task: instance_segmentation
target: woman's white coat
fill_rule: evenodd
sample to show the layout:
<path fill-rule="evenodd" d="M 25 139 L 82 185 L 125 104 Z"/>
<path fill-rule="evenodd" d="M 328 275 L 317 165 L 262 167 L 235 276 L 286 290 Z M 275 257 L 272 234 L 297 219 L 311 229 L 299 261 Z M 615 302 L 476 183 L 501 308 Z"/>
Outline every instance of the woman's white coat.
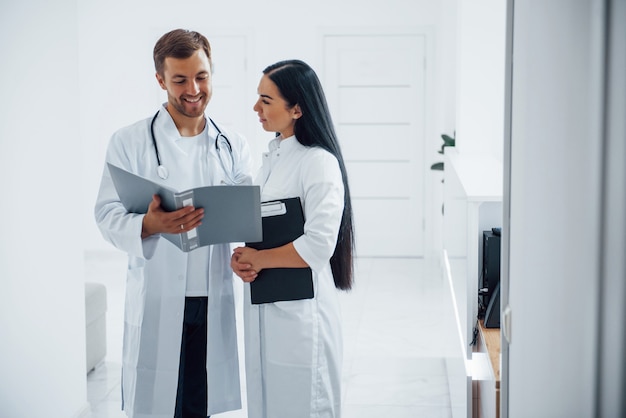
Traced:
<path fill-rule="evenodd" d="M 105 167 L 95 208 L 96 221 L 105 239 L 129 255 L 126 287 L 122 376 L 123 408 L 130 417 L 143 418 L 172 417 L 175 409 L 185 296 L 188 253 L 184 253 L 168 241 L 157 236 L 141 239 L 143 214 L 127 213 L 119 200 L 107 168 Z M 106 161 L 133 173 L 177 190 L 209 185 L 218 185 L 230 178 L 222 169 L 215 148 L 215 130 L 209 122 L 209 140 L 206 146 L 207 161 L 192 162 L 172 139 L 180 136 L 173 121 L 165 109 L 161 108 L 154 127 L 162 161 L 170 175 L 165 181 L 158 177 L 155 153 L 150 133 L 150 118 L 121 129 L 112 136 L 106 155 Z M 197 249 L 193 251 L 207 251 L 210 262 L 208 285 L 208 336 L 207 359 L 208 389 L 208 415 L 241 408 L 239 373 L 232 275 L 230 267 L 231 244 L 222 244 Z M 232 144 L 235 169 L 233 175 L 237 182 L 250 184 L 250 156 L 246 141 L 242 137 L 222 130 Z"/>
<path fill-rule="evenodd" d="M 305 147 L 291 137 L 283 140 L 275 139 L 270 144 L 270 152 L 263 155 L 263 166 L 257 182 L 261 185 L 262 202 L 292 197 L 300 197 L 305 218 L 304 235 L 293 242 L 296 250 L 312 269 L 315 295 L 313 299 L 254 305 L 250 304 L 249 285 L 245 286 L 244 304 L 248 409 L 249 418 L 336 418 L 340 417 L 342 346 L 338 293 L 335 287 L 329 262 L 335 248 L 344 205 L 344 192 L 342 178 L 337 159 L 330 153 L 318 147 Z"/>

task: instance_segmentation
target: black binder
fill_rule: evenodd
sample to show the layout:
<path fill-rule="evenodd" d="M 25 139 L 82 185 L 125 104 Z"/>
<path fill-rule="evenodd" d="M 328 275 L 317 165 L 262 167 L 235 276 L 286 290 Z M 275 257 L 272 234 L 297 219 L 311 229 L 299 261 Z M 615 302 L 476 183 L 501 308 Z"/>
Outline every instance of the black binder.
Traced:
<path fill-rule="evenodd" d="M 250 283 L 251 298 L 252 304 L 258 304 L 307 299 L 313 298 L 314 294 L 311 268 L 275 268 L 262 270 L 254 281 Z M 246 243 L 247 246 L 260 250 L 278 247 L 293 241 L 304 234 L 304 217 L 300 199 L 298 197 L 262 203 L 262 220 L 263 242 Z"/>

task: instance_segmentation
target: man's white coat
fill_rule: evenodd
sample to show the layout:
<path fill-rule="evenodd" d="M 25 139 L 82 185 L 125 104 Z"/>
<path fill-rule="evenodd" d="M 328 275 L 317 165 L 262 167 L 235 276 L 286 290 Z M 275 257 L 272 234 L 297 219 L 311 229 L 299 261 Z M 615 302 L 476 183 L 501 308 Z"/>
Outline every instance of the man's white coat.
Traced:
<path fill-rule="evenodd" d="M 173 417 L 175 408 L 185 299 L 187 270 L 189 253 L 185 253 L 159 235 L 141 240 L 143 214 L 127 213 L 120 201 L 105 165 L 95 209 L 96 221 L 105 239 L 129 255 L 126 288 L 122 375 L 123 408 L 130 417 L 141 418 Z M 205 144 L 207 159 L 200 162 L 190 161 L 172 138 L 181 138 L 172 119 L 165 109 L 161 108 L 154 129 L 163 165 L 167 166 L 169 176 L 165 181 L 158 177 L 156 157 L 150 133 L 150 118 L 138 122 L 117 132 L 112 136 L 106 155 L 106 161 L 133 173 L 178 190 L 185 190 L 193 187 L 222 184 L 232 178 L 243 184 L 250 184 L 250 156 L 246 141 L 242 137 L 222 130 L 232 144 L 235 170 L 230 177 L 223 171 L 215 147 L 216 130 L 209 122 L 209 142 Z M 239 372 L 232 271 L 230 267 L 231 244 L 221 244 L 193 250 L 208 252 L 209 265 L 208 292 L 208 330 L 207 363 L 208 387 L 208 414 L 212 415 L 221 412 L 241 408 Z"/>

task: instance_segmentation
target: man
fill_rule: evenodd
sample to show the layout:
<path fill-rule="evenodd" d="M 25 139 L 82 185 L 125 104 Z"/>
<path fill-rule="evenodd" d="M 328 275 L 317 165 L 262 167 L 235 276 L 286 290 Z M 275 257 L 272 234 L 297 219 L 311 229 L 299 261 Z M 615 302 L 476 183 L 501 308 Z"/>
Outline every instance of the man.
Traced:
<path fill-rule="evenodd" d="M 171 212 L 162 210 L 158 196 L 154 197 L 145 215 L 127 212 L 120 201 L 106 166 L 95 208 L 96 221 L 105 239 L 129 255 L 126 291 L 122 376 L 122 407 L 129 417 L 200 417 L 241 408 L 233 287 L 229 244 L 200 247 L 186 254 L 162 237 L 161 233 L 178 233 L 190 231 L 201 224 L 204 209 L 187 207 Z M 240 136 L 227 132 L 204 115 L 212 93 L 211 74 L 211 52 L 208 40 L 196 31 L 174 30 L 162 36 L 155 45 L 154 58 L 157 82 L 167 93 L 167 101 L 154 116 L 119 130 L 111 138 L 106 157 L 107 162 L 176 190 L 185 190 L 201 186 L 227 184 L 251 184 L 250 155 L 246 141 Z M 217 141 L 220 131 L 227 139 L 228 145 Z"/>

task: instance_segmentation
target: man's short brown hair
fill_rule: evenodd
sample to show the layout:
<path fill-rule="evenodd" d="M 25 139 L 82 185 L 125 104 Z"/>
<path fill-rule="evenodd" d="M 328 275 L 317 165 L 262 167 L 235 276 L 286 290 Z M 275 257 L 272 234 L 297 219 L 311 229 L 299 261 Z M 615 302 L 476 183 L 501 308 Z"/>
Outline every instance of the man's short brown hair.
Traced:
<path fill-rule="evenodd" d="M 185 59 L 191 57 L 198 49 L 203 49 L 207 56 L 212 68 L 211 48 L 208 39 L 200 33 L 193 31 L 181 29 L 175 29 L 163 35 L 157 42 L 154 48 L 153 56 L 156 72 L 163 77 L 164 63 L 166 58 L 170 57 L 178 59 Z"/>

